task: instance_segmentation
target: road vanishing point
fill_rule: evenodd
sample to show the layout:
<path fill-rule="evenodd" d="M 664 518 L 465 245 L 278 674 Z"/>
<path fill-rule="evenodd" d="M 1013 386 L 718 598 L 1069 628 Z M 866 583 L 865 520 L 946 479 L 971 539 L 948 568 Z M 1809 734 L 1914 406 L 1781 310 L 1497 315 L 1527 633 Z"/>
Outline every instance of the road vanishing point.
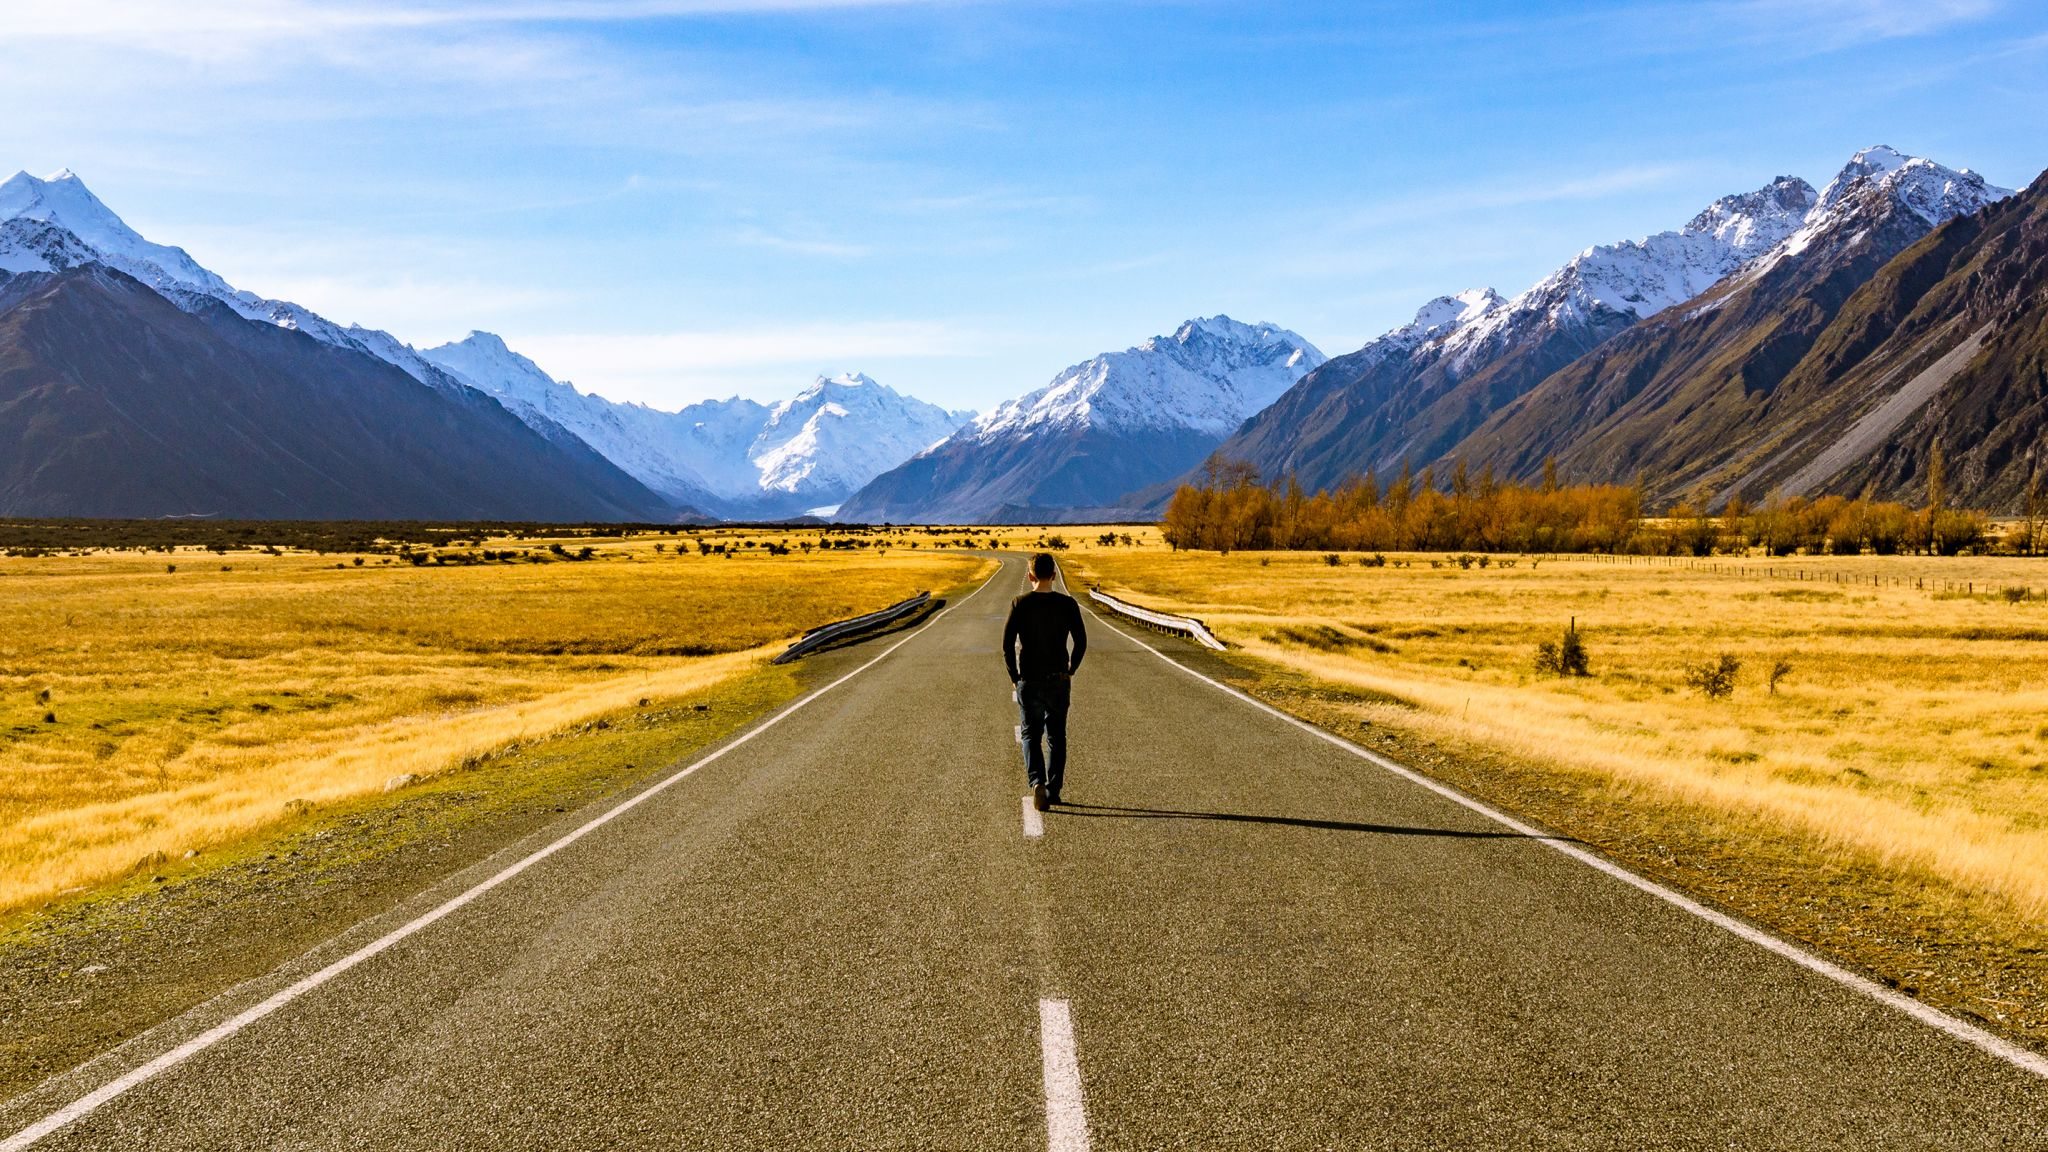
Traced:
<path fill-rule="evenodd" d="M 1034 819 L 1023 793 L 1014 708 L 998 655 L 1002 621 L 1023 571 L 1012 557 L 991 582 L 914 630 L 822 656 L 825 686 L 720 747 L 504 852 L 270 975 L 216 999 L 1 1107 L 0 1152 L 22 1149 L 1600 1149 L 2019 1149 L 2048 1147 L 2048 1062 L 1827 963 L 1205 680 L 1197 648 L 1090 617 L 1091 649 L 1075 685 L 1067 805 Z"/>

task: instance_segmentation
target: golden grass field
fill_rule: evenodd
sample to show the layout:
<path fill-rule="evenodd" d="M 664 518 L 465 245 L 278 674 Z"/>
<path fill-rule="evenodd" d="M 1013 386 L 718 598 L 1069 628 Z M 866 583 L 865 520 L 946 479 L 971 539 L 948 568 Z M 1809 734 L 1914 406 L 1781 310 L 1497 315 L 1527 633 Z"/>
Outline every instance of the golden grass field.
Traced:
<path fill-rule="evenodd" d="M 1329 566 L 1321 553 L 1171 553 L 1147 533 L 1138 547 L 1096 547 L 1091 533 L 1074 532 L 1069 575 L 1155 608 L 1197 616 L 1243 653 L 1329 684 L 1398 698 L 1403 704 L 1359 705 L 1354 722 L 1384 722 L 1497 748 L 1511 757 L 1581 776 L 1630 803 L 1719 811 L 1802 836 L 1890 870 L 1931 877 L 2037 926 L 2048 920 L 2048 561 L 2017 558 L 1809 557 L 1675 561 L 1562 556 L 1465 569 L 1437 557 L 1388 557 L 1408 567 Z M 1555 640 L 1574 616 L 1591 655 L 1590 677 L 1538 676 L 1532 658 L 1539 641 Z M 1725 653 L 1742 662 L 1732 697 L 1712 699 L 1686 684 L 1686 667 Z M 2032 586 L 2031 598 L 2013 603 L 1989 588 Z M 1781 660 L 1791 669 L 1771 693 L 1764 673 Z"/>
<path fill-rule="evenodd" d="M 984 576 L 994 563 L 911 536 L 870 539 L 890 546 L 769 555 L 744 543 L 818 541 L 818 532 L 689 531 L 686 535 L 564 540 L 570 551 L 593 546 L 589 562 L 533 562 L 522 553 L 545 553 L 548 540 L 482 541 L 477 549 L 520 551 L 518 560 L 462 566 L 416 566 L 388 557 L 239 552 L 114 553 L 0 558 L 0 913 L 229 841 L 319 805 L 377 791 L 399 775 L 427 776 L 490 750 L 562 730 L 637 704 L 685 697 L 756 668 L 799 632 L 928 590 L 941 591 Z M 677 552 L 693 537 L 734 546 L 736 557 Z"/>

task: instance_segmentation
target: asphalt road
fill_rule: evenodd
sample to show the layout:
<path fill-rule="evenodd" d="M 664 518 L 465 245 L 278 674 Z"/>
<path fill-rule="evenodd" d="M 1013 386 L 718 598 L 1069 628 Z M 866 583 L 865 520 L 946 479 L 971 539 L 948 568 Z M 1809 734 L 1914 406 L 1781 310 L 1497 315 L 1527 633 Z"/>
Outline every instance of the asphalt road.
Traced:
<path fill-rule="evenodd" d="M 212 1029 L 550 843 L 525 843 L 293 965 L 0 1108 L 0 1133 L 16 1133 L 85 1097 L 37 1149 L 1192 1148 L 1974 1149 L 2048 1147 L 2048 1081 L 1380 768 L 1176 670 L 1123 631 L 1091 616 L 1092 647 L 1075 687 L 1067 800 L 1028 837 L 1013 707 L 997 654 L 1002 616 L 1022 574 L 1013 559 L 993 584 L 913 633 L 823 657 L 853 675 L 674 784 L 315 986 L 282 995 L 254 1022 Z M 1143 641 L 1190 660 L 1180 642 L 1143 634 Z"/>

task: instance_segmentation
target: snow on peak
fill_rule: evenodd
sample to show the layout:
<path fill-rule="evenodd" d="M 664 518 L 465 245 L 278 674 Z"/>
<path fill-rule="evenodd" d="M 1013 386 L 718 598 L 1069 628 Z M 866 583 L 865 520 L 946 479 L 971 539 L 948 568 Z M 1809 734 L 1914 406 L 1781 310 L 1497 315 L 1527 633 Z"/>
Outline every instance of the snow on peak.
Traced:
<path fill-rule="evenodd" d="M 473 332 L 462 341 L 426 350 L 419 355 L 463 382 L 497 397 L 506 407 L 538 428 L 553 424 L 571 432 L 655 491 L 683 503 L 707 504 L 739 516 L 782 516 L 845 498 L 869 480 L 957 430 L 968 418 L 897 392 L 857 371 L 816 379 L 794 397 L 769 407 L 743 398 L 696 403 L 676 412 L 613 402 L 557 381 L 491 333 Z"/>
<path fill-rule="evenodd" d="M 1297 334 L 1269 323 L 1248 324 L 1221 315 L 1187 320 L 1169 336 L 1157 336 L 1122 352 L 1106 353 L 1063 370 L 1045 387 L 998 406 L 961 433 L 985 442 L 1008 437 L 1027 438 L 1042 431 L 1087 427 L 1119 431 L 1188 429 L 1221 437 L 1274 400 L 1304 374 L 1323 363 L 1327 357 Z"/>
<path fill-rule="evenodd" d="M 122 271 L 167 294 L 182 289 L 225 300 L 235 292 L 218 276 L 202 267 L 181 249 L 152 243 L 144 239 L 93 194 L 68 167 L 47 178 L 37 178 L 23 171 L 0 183 L 0 221 L 35 221 L 61 229 L 91 248 L 97 260 Z M 21 271 L 35 264 L 17 255 L 7 265 Z M 40 270 L 55 270 L 57 265 L 46 260 Z"/>
<path fill-rule="evenodd" d="M 1809 182 L 1794 176 L 1781 176 L 1757 191 L 1722 197 L 1703 210 L 1684 226 L 1681 232 L 1707 235 L 1737 251 L 1753 256 L 1775 246 L 1794 230 L 1816 204 L 1817 194 Z"/>
<path fill-rule="evenodd" d="M 849 390 L 867 388 L 893 393 L 863 373 L 857 372 L 847 372 L 830 377 L 821 374 L 815 377 L 812 384 L 791 401 L 784 402 L 783 407 L 803 404 L 816 397 L 832 395 Z"/>
<path fill-rule="evenodd" d="M 1775 246 L 1798 229 L 1816 200 L 1812 187 L 1803 179 L 1782 177 L 1757 190 L 1717 199 L 1680 229 L 1588 249 L 1514 302 L 1517 309 L 1540 305 L 1552 315 L 1585 314 L 1601 308 L 1642 319 L 1695 297 L 1753 258 Z"/>
<path fill-rule="evenodd" d="M 1679 229 L 1587 249 L 1510 301 L 1499 301 L 1459 316 L 1456 323 L 1422 335 L 1421 344 L 1439 343 L 1462 371 L 1541 327 L 1592 323 L 1602 314 L 1640 320 L 1693 298 L 1796 232 L 1814 205 L 1816 196 L 1810 184 L 1795 177 L 1780 177 L 1757 190 L 1718 198 Z M 1418 314 L 1417 323 L 1436 317 L 1437 300 Z M 1389 335 L 1414 338 L 1413 325 Z"/>
<path fill-rule="evenodd" d="M 418 355 L 474 387 L 501 397 L 509 396 L 525 402 L 545 405 L 547 395 L 555 389 L 574 389 L 556 381 L 529 359 L 515 352 L 497 334 L 472 330 L 462 341 L 424 350 Z"/>
<path fill-rule="evenodd" d="M 1488 287 L 1435 298 L 1419 309 L 1410 323 L 1388 333 L 1385 338 L 1414 345 L 1449 332 L 1502 306 L 1506 302 L 1496 291 Z"/>
<path fill-rule="evenodd" d="M 296 304 L 264 298 L 236 289 L 180 248 L 153 243 L 137 233 L 101 201 L 67 168 L 44 180 L 20 172 L 0 184 L 0 223 L 8 226 L 6 236 L 0 238 L 0 269 L 50 271 L 85 261 L 65 258 L 58 234 L 67 235 L 90 250 L 87 259 L 110 266 L 146 284 L 182 308 L 192 309 L 205 300 L 217 301 L 246 318 L 300 331 L 326 343 L 367 351 L 393 363 L 433 386 L 440 385 L 406 346 L 385 334 L 340 326 Z M 43 224 L 32 244 L 24 242 L 29 222 Z"/>
<path fill-rule="evenodd" d="M 531 363 L 512 351 L 502 338 L 494 333 L 478 330 L 471 330 L 460 344 L 473 349 L 478 353 L 499 357 L 514 357 L 526 363 Z"/>
<path fill-rule="evenodd" d="M 759 487 L 767 492 L 813 498 L 844 498 L 881 474 L 959 429 L 963 418 L 936 405 L 904 395 L 856 371 L 829 378 L 820 376 L 798 396 L 774 406 L 747 451 L 747 458 L 757 470 Z"/>
<path fill-rule="evenodd" d="M 1884 144 L 1858 151 L 1821 192 L 1799 229 L 1744 273 L 1749 276 L 1760 275 L 1781 261 L 1806 250 L 1819 236 L 1868 211 L 1883 211 L 1893 203 L 1915 214 L 1930 230 L 1960 215 L 1968 215 L 2012 194 L 2011 190 L 1991 185 L 1979 174 L 1967 169 L 1952 169 L 1925 158 L 1908 156 Z"/>
<path fill-rule="evenodd" d="M 1867 194 L 1885 195 L 1918 214 L 1931 228 L 1959 215 L 1969 214 L 2011 194 L 2011 190 L 1989 185 L 1981 175 L 1968 169 L 1952 169 L 1925 158 L 1909 156 L 1888 146 L 1878 145 L 1857 152 L 1822 192 L 1810 223 L 1822 223 L 1830 216 L 1852 210 L 1854 203 Z"/>
<path fill-rule="evenodd" d="M 1903 167 L 1913 159 L 1889 146 L 1879 144 L 1856 152 L 1821 193 L 1819 205 L 1822 209 L 1831 208 L 1843 198 L 1857 181 L 1879 179 Z"/>

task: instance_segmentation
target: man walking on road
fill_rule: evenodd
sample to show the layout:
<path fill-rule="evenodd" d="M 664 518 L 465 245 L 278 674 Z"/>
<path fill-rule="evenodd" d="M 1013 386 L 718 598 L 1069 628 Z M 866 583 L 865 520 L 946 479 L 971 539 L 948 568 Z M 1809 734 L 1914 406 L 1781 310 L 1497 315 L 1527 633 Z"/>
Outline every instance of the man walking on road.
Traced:
<path fill-rule="evenodd" d="M 1066 755 L 1066 718 L 1070 702 L 1071 678 L 1083 659 L 1087 641 L 1078 604 L 1069 596 L 1053 590 L 1059 569 L 1049 552 L 1033 556 L 1029 569 L 1030 591 L 1014 599 L 1004 630 L 1003 649 L 1005 663 L 1020 705 L 1027 774 L 1035 808 L 1041 812 L 1060 801 Z"/>

